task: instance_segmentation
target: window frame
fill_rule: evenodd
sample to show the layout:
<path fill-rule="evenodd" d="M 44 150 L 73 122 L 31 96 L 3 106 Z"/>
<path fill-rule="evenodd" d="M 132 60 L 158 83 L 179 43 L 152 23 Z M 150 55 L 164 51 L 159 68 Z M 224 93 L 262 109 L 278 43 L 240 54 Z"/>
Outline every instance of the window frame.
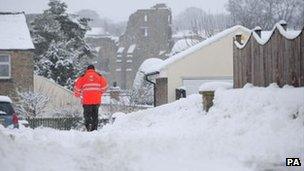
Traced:
<path fill-rule="evenodd" d="M 5 56 L 3 57 L 8 57 L 8 62 L 0 62 L 0 65 L 8 65 L 9 67 L 9 71 L 8 76 L 0 76 L 0 80 L 11 79 L 11 55 L 7 54 L 0 54 L 0 57 Z"/>

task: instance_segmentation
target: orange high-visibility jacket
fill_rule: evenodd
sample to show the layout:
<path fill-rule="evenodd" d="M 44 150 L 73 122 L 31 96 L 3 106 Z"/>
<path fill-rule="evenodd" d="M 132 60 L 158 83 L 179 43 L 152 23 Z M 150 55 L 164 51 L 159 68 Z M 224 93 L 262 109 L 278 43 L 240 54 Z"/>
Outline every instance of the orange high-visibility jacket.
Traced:
<path fill-rule="evenodd" d="M 76 79 L 74 87 L 74 94 L 76 97 L 80 97 L 82 100 L 82 104 L 85 105 L 97 105 L 101 104 L 101 98 L 103 94 L 106 90 L 108 86 L 107 79 L 93 69 L 88 69 L 85 74 Z"/>

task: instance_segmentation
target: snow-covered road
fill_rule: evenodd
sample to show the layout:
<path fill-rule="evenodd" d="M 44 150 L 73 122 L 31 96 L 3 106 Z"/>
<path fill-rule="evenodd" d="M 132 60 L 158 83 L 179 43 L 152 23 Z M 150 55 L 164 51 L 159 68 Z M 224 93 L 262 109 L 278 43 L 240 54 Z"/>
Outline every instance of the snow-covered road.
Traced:
<path fill-rule="evenodd" d="M 155 108 L 130 114 L 116 114 L 117 118 L 114 124 L 106 126 L 101 130 L 90 133 L 77 131 L 60 131 L 47 128 L 11 130 L 0 128 L 0 170 L 23 170 L 27 171 L 50 170 L 61 170 L 70 171 L 87 170 L 94 171 L 104 170 L 108 171 L 121 170 L 139 171 L 144 170 L 225 170 L 241 171 L 252 170 L 261 170 L 272 167 L 269 163 L 283 165 L 286 157 L 300 157 L 304 162 L 304 88 L 296 88 L 286 87 L 282 89 L 273 85 L 267 88 L 255 88 L 248 86 L 244 89 L 228 90 L 217 90 L 215 97 L 214 106 L 207 115 L 202 109 L 200 95 L 194 95 L 170 104 Z"/>

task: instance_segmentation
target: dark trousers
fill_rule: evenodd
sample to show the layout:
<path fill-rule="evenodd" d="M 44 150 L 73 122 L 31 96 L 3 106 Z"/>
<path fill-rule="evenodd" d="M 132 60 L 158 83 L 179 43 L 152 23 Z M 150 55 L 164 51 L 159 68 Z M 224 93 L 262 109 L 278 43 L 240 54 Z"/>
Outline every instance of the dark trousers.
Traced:
<path fill-rule="evenodd" d="M 85 124 L 87 131 L 92 131 L 97 130 L 98 124 L 98 113 L 99 105 L 83 105 L 84 113 Z"/>

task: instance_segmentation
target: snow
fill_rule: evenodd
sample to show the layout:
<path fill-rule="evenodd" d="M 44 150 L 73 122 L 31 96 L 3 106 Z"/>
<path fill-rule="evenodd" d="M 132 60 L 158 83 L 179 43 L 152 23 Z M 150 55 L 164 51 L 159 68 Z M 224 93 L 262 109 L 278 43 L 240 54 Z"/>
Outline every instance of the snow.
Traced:
<path fill-rule="evenodd" d="M 1 96 L 0 94 L 0 102 L 7 102 L 12 103 L 12 100 L 7 96 Z"/>
<path fill-rule="evenodd" d="M 133 86 L 135 89 L 139 89 L 143 84 L 145 75 L 150 72 L 152 71 L 159 65 L 163 62 L 163 60 L 158 58 L 149 58 L 144 61 L 139 68 L 135 78 L 134 81 Z"/>
<path fill-rule="evenodd" d="M 136 171 L 143 170 L 147 171 L 162 170 L 175 170 L 179 171 L 190 170 L 238 171 L 257 170 L 277 170 L 280 165 L 284 169 L 286 157 L 300 157 L 304 155 L 304 88 L 295 88 L 288 86 L 280 88 L 274 84 L 266 88 L 247 86 L 248 88 L 227 90 L 223 89 L 215 91 L 214 105 L 207 114 L 202 111 L 201 95 L 193 95 L 170 104 L 126 115 L 122 113 L 115 114 L 115 123 L 106 126 L 99 131 L 89 133 L 72 130 L 68 131 L 62 131 L 45 128 L 39 128 L 34 130 L 25 128 L 21 129 L 6 129 L 0 126 L 0 149 L 2 157 L 0 163 L 2 170 L 64 170 L 68 171 L 89 170 L 107 170 L 112 171 L 129 170 Z"/>
<path fill-rule="evenodd" d="M 26 21 L 25 15 L 22 13 L 16 13 L 8 14 L 0 13 L 0 49 L 3 50 L 18 49 L 22 50 L 29 49 L 34 49 L 34 47 L 29 31 Z"/>
<path fill-rule="evenodd" d="M 125 48 L 123 47 L 119 47 L 119 50 L 118 48 L 117 53 L 123 53 L 123 52 Z"/>
<path fill-rule="evenodd" d="M 167 59 L 161 64 L 156 67 L 155 67 L 153 71 L 151 70 L 150 72 L 160 71 L 169 65 L 175 62 L 188 56 L 188 55 L 193 53 L 213 43 L 218 41 L 226 36 L 227 36 L 232 33 L 239 29 L 241 29 L 246 32 L 250 33 L 251 31 L 248 29 L 242 26 L 238 25 L 236 25 L 217 34 L 195 45 L 190 48 Z"/>
<path fill-rule="evenodd" d="M 86 36 L 87 37 L 96 37 L 100 36 L 107 35 L 103 27 L 92 27 L 91 30 L 87 31 Z"/>
<path fill-rule="evenodd" d="M 173 55 L 183 51 L 199 43 L 200 41 L 196 39 L 185 38 L 187 39 L 182 39 L 176 42 L 173 47 L 171 51 L 171 55 L 172 53 Z"/>
<path fill-rule="evenodd" d="M 193 37 L 198 35 L 193 32 L 194 31 L 188 30 L 181 30 L 183 31 L 178 31 L 176 34 L 172 35 L 172 38 L 178 39 L 182 39 L 188 37 Z"/>
<path fill-rule="evenodd" d="M 227 82 L 209 82 L 202 84 L 199 89 L 199 91 L 216 91 L 218 89 L 232 89 L 233 87 L 233 83 Z"/>
<path fill-rule="evenodd" d="M 131 44 L 127 52 L 128 53 L 130 54 L 133 53 L 136 47 L 136 44 L 132 44 L 132 46 Z"/>
<path fill-rule="evenodd" d="M 292 40 L 298 37 L 302 32 L 301 30 L 288 30 L 290 29 L 285 30 L 283 26 L 280 24 L 285 24 L 287 23 L 283 20 L 281 20 L 281 21 L 275 24 L 274 28 L 270 31 L 262 31 L 261 33 L 261 37 L 256 33 L 253 30 L 251 34 L 251 36 L 253 36 L 256 41 L 261 45 L 265 45 L 270 39 L 275 30 L 278 30 L 282 36 L 286 38 L 287 39 Z M 244 48 L 246 45 L 249 39 L 248 37 L 248 39 L 245 43 L 241 44 L 240 44 L 236 41 L 234 41 L 234 44 L 240 49 Z"/>

